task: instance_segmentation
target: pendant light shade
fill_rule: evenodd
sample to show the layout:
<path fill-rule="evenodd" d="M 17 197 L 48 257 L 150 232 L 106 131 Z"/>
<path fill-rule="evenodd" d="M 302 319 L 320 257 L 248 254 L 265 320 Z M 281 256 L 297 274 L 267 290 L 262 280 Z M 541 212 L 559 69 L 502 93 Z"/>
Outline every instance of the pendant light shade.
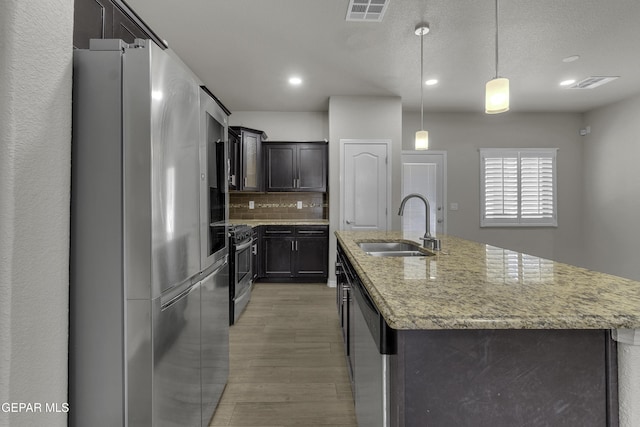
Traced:
<path fill-rule="evenodd" d="M 428 131 L 422 130 L 416 132 L 415 139 L 415 150 L 427 150 L 429 147 L 429 136 Z"/>
<path fill-rule="evenodd" d="M 414 146 L 414 150 L 427 150 L 429 147 L 429 132 L 424 130 L 424 125 L 423 121 L 424 117 L 424 87 L 423 64 L 424 64 L 423 57 L 423 39 L 424 35 L 428 34 L 430 29 L 427 23 L 421 23 L 416 26 L 414 32 L 417 35 L 421 37 L 420 50 L 420 56 L 421 66 L 420 73 L 421 95 L 421 130 L 416 132 Z"/>
<path fill-rule="evenodd" d="M 507 78 L 499 77 L 498 70 L 499 61 L 498 50 L 498 44 L 499 40 L 498 35 L 498 0 L 495 0 L 495 20 L 496 24 L 495 33 L 495 67 L 496 71 L 495 78 L 486 83 L 485 106 L 485 112 L 488 114 L 496 114 L 505 112 L 509 110 L 509 102 L 510 98 L 509 89 L 509 81 Z"/>
<path fill-rule="evenodd" d="M 509 80 L 506 78 L 499 78 L 501 77 L 490 80 L 486 84 L 485 112 L 488 114 L 496 114 L 505 112 L 509 110 Z"/>

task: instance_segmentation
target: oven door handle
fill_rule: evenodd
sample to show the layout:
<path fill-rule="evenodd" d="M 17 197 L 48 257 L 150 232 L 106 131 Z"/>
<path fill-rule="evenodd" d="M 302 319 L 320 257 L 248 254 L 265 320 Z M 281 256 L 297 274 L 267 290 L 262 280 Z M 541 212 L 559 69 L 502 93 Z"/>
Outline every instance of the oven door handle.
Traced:
<path fill-rule="evenodd" d="M 252 245 L 252 240 L 249 240 L 244 243 L 240 244 L 235 247 L 235 251 L 238 252 L 242 251 Z"/>

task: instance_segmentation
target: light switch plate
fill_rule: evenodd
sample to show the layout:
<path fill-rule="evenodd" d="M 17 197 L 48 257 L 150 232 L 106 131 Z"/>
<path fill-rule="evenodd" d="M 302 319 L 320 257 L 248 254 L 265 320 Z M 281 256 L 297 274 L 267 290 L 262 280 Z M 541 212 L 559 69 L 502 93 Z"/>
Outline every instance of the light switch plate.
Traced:
<path fill-rule="evenodd" d="M 458 203 L 450 203 L 450 210 L 455 211 L 457 211 L 459 207 Z"/>
<path fill-rule="evenodd" d="M 297 209 L 302 209 L 302 201 L 297 201 Z"/>
<path fill-rule="evenodd" d="M 255 204 L 254 201 L 249 201 L 249 209 L 253 209 L 255 208 Z"/>

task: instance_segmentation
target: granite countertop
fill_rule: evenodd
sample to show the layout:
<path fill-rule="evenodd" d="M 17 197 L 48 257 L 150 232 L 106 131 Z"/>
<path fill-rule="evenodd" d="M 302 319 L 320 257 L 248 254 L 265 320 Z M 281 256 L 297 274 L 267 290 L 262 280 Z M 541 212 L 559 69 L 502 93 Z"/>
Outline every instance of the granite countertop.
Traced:
<path fill-rule="evenodd" d="M 363 241 L 391 241 L 401 239 L 419 242 L 420 235 L 388 232 L 336 231 L 336 236 L 340 245 L 387 322 L 392 328 L 402 330 L 425 329 L 609 329 L 640 328 L 640 282 L 626 279 L 450 236 L 441 236 L 442 250 L 426 257 L 374 257 L 365 253 L 356 243 Z"/>
<path fill-rule="evenodd" d="M 249 225 L 253 227 L 264 225 L 329 225 L 329 220 L 323 219 L 324 220 L 312 219 L 293 219 L 289 220 L 279 219 L 255 219 L 251 220 L 243 219 L 230 219 L 228 223 L 235 224 L 244 224 Z"/>

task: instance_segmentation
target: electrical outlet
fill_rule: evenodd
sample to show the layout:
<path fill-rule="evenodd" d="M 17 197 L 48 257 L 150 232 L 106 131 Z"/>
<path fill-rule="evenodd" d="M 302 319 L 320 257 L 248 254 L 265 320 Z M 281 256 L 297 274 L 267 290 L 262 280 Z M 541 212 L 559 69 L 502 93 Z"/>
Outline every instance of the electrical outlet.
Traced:
<path fill-rule="evenodd" d="M 302 209 L 302 201 L 297 201 L 297 209 Z"/>
<path fill-rule="evenodd" d="M 455 203 L 450 203 L 450 210 L 455 211 L 456 211 L 460 208 L 459 207 L 458 203 L 453 202 Z"/>
<path fill-rule="evenodd" d="M 254 201 L 249 201 L 249 209 L 253 209 L 255 208 L 255 204 Z"/>

